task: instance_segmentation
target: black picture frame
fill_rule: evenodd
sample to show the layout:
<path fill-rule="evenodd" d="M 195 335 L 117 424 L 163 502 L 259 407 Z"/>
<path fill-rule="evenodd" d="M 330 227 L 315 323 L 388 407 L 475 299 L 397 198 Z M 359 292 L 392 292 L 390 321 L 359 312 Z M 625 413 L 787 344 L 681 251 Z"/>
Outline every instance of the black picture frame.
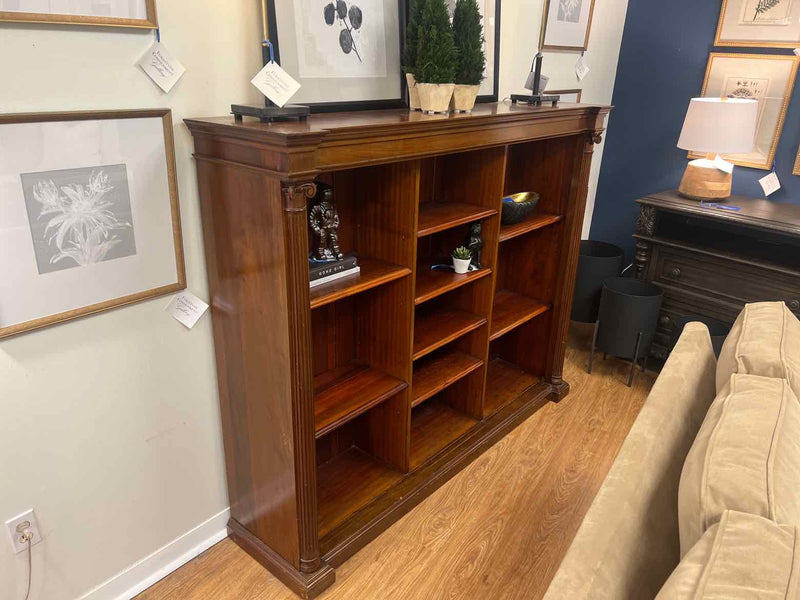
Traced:
<path fill-rule="evenodd" d="M 404 108 L 408 108 L 408 98 L 404 73 L 401 67 L 398 77 L 400 84 L 400 97 L 393 99 L 329 102 L 302 103 L 310 108 L 311 113 L 323 113 Z M 275 5 L 275 0 L 267 2 L 269 16 L 268 27 L 270 41 L 273 47 L 274 58 L 280 65 L 280 56 L 279 33 L 277 29 L 277 19 Z M 399 48 L 401 60 L 403 55 L 407 20 L 407 0 L 398 0 Z M 264 48 L 262 59 L 265 66 L 269 58 L 268 49 Z"/>
<path fill-rule="evenodd" d="M 501 22 L 501 0 L 496 0 L 495 9 L 494 61 L 493 62 L 493 94 L 479 95 L 476 99 L 476 103 L 488 103 L 497 102 L 499 97 L 499 80 L 500 58 L 500 44 Z"/>

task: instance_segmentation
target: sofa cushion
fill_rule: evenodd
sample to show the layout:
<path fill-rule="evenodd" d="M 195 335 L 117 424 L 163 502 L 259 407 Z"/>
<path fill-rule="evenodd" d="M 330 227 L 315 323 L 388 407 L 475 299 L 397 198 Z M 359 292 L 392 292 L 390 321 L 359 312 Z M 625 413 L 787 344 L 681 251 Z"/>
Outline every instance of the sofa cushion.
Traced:
<path fill-rule="evenodd" d="M 728 384 L 713 402 L 684 463 L 679 489 L 678 507 L 681 557 L 698 541 L 706 529 L 718 521 L 723 511 L 730 509 L 761 516 L 782 524 L 800 525 L 800 404 L 785 379 L 733 374 Z"/>
<path fill-rule="evenodd" d="M 748 374 L 787 379 L 796 395 L 800 398 L 800 322 L 783 302 L 761 302 L 747 304 L 737 318 L 723 345 L 718 361 L 716 380 L 718 394 L 722 390 L 733 373 Z"/>
<path fill-rule="evenodd" d="M 708 529 L 698 542 L 686 555 L 658 593 L 656 600 L 742 600 L 746 599 L 777 600 L 798 600 L 798 564 L 800 560 L 797 530 L 794 526 L 778 525 L 762 517 L 726 510 L 717 524 Z"/>

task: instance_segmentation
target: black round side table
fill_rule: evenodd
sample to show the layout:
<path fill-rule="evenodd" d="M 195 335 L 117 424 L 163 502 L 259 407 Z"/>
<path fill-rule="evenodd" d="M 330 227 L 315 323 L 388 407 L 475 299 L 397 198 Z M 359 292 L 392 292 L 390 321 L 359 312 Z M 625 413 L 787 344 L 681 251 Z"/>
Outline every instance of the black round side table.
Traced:
<path fill-rule="evenodd" d="M 626 385 L 632 386 L 635 367 L 640 356 L 644 358 L 641 368 L 644 372 L 647 355 L 656 330 L 657 320 L 663 297 L 663 292 L 658 286 L 643 280 L 619 277 L 611 277 L 603 282 L 598 316 L 596 320 L 588 369 L 591 374 L 595 348 L 608 355 L 631 360 L 631 368 Z"/>
<path fill-rule="evenodd" d="M 620 247 L 609 243 L 591 240 L 584 240 L 580 242 L 580 247 L 571 315 L 571 320 L 580 322 L 589 323 L 595 322 L 597 318 L 603 281 L 608 278 L 619 275 L 622 267 L 624 253 Z"/>

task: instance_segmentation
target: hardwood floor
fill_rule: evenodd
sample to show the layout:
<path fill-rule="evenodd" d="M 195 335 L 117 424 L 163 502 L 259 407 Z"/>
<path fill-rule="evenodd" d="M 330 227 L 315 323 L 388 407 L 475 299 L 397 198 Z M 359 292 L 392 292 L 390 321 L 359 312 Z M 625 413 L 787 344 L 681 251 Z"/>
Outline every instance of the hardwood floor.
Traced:
<path fill-rule="evenodd" d="M 596 355 L 594 372 L 590 377 L 585 371 L 592 326 L 572 325 L 563 378 L 571 384 L 571 393 L 560 404 L 549 404 L 508 435 L 336 571 L 336 584 L 320 597 L 325 600 L 420 600 L 501 598 L 505 600 L 534 600 L 541 599 L 656 378 L 654 373 L 637 373 L 633 388 L 624 386 L 629 363 Z M 227 538 L 138 596 L 136 600 L 294 600 L 295 596 Z"/>

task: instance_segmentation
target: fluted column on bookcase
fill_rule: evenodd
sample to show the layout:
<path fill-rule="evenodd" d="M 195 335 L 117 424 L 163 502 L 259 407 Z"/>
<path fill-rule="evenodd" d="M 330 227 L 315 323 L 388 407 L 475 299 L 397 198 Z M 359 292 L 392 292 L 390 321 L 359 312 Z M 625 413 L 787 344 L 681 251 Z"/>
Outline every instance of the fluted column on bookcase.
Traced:
<path fill-rule="evenodd" d="M 583 142 L 582 151 L 576 152 L 576 164 L 573 172 L 579 174 L 573 181 L 570 193 L 570 198 L 574 208 L 568 211 L 568 221 L 566 225 L 564 245 L 564 266 L 559 287 L 559 295 L 555 301 L 561 306 L 553 323 L 554 331 L 555 348 L 548 361 L 547 370 L 555 399 L 560 400 L 568 393 L 569 386 L 562 378 L 570 319 L 571 304 L 575 286 L 575 278 L 578 262 L 583 220 L 588 192 L 588 184 L 595 143 L 599 144 L 602 140 L 603 129 L 589 131 Z"/>
<path fill-rule="evenodd" d="M 300 547 L 300 571 L 308 573 L 315 571 L 320 567 L 319 544 L 317 524 L 317 497 L 312 363 L 311 354 L 311 338 L 307 224 L 307 200 L 316 194 L 316 185 L 312 182 L 282 182 L 287 284 L 291 360 L 293 428 L 295 440 L 295 470 L 297 486 L 296 492 Z"/>

